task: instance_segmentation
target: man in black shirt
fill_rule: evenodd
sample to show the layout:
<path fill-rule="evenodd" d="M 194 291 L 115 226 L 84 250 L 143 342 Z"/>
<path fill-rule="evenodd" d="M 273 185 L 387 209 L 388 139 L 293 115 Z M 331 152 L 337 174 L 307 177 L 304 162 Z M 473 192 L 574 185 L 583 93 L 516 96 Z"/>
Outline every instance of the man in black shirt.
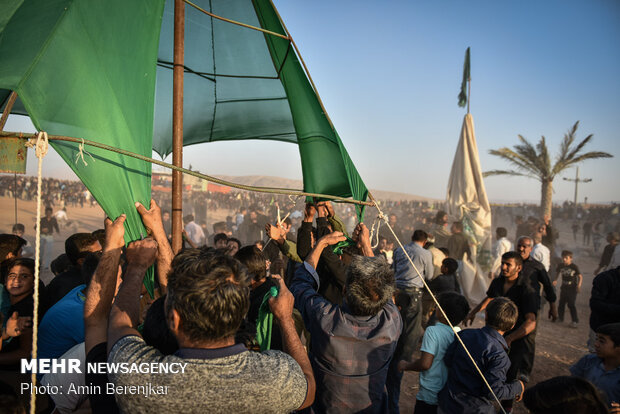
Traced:
<path fill-rule="evenodd" d="M 519 238 L 517 245 L 517 250 L 523 260 L 523 267 L 522 272 L 531 287 L 538 296 L 539 309 L 541 305 L 540 296 L 541 285 L 544 292 L 545 299 L 549 302 L 550 306 L 549 313 L 549 318 L 553 321 L 558 320 L 558 314 L 556 302 L 557 298 L 554 288 L 550 280 L 547 272 L 542 264 L 531 257 L 531 253 L 533 245 L 533 241 L 530 237 L 524 236 Z"/>
<path fill-rule="evenodd" d="M 508 355 L 511 361 L 511 366 L 507 374 L 507 381 L 519 379 L 526 383 L 531 371 L 535 349 L 535 331 L 537 323 L 538 304 L 539 300 L 536 293 L 530 288 L 529 279 L 523 274 L 523 259 L 519 253 L 512 251 L 502 255 L 501 275 L 492 281 L 487 291 L 487 296 L 477 307 L 472 310 L 466 319 L 472 323 L 477 313 L 485 309 L 492 299 L 498 297 L 509 297 L 518 307 L 518 317 L 514 328 L 504 334 L 506 342 L 509 347 Z M 506 408 L 511 406 L 512 400 L 505 404 Z"/>

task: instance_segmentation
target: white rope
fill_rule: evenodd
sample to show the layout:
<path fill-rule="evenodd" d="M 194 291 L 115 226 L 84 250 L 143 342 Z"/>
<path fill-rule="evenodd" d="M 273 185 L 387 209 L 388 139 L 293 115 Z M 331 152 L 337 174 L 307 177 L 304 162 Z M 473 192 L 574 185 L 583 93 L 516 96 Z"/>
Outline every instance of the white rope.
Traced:
<path fill-rule="evenodd" d="M 421 280 L 424 286 L 429 293 L 440 311 L 468 356 L 482 379 L 498 404 L 503 414 L 507 414 L 500 401 L 496 395 L 482 372 L 457 332 L 454 326 L 439 303 L 436 297 L 431 290 L 414 263 L 390 225 L 388 219 L 382 212 L 376 202 L 375 205 L 379 213 L 378 217 L 383 220 L 392 234 L 405 255 L 408 258 L 409 262 Z"/>
<path fill-rule="evenodd" d="M 41 215 L 42 171 L 43 158 L 45 157 L 48 151 L 48 134 L 44 131 L 37 133 L 36 142 L 29 142 L 29 146 L 34 146 L 35 152 L 38 159 L 37 203 L 36 220 L 35 263 L 34 286 L 33 328 L 32 341 L 32 353 L 31 357 L 34 361 L 37 357 L 38 318 L 40 267 L 40 239 Z M 30 400 L 30 414 L 35 414 L 36 410 L 36 400 L 37 392 L 32 392 Z M 31 378 L 32 387 L 36 386 L 36 375 L 33 371 Z"/>
<path fill-rule="evenodd" d="M 371 227 L 369 241 L 370 239 L 371 245 L 371 249 L 375 249 L 379 244 L 379 232 L 381 221 L 380 217 L 378 216 L 373 223 Z M 375 234 L 376 230 L 376 241 L 373 245 L 372 240 Z M 377 226 L 375 230 L 375 228 L 375 225 Z"/>
<path fill-rule="evenodd" d="M 94 162 L 95 160 L 91 154 L 87 151 L 84 148 L 85 142 L 83 138 L 82 139 L 82 143 L 78 144 L 78 147 L 79 151 L 76 155 L 75 161 L 75 165 L 81 159 L 84 164 L 84 166 L 88 166 L 88 164 L 85 160 L 84 155 L 85 152 L 93 161 Z"/>

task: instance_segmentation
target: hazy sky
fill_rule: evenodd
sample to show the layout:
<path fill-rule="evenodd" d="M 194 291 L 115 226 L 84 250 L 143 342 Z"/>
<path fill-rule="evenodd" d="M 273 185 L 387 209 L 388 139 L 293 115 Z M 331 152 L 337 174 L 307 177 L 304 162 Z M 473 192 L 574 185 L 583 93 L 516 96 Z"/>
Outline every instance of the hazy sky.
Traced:
<path fill-rule="evenodd" d="M 611 152 L 616 158 L 584 162 L 579 174 L 594 181 L 580 186 L 579 199 L 597 202 L 620 201 L 620 83 L 620 3 L 616 0 L 559 0 L 504 2 L 491 0 L 469 1 L 325 1 L 273 0 L 300 49 L 339 135 L 368 187 L 416 194 L 441 199 L 445 197 L 448 178 L 465 111 L 457 106 L 465 48 L 471 46 L 472 78 L 471 108 L 483 170 L 507 168 L 507 164 L 489 155 L 487 150 L 516 144 L 518 133 L 535 143 L 544 135 L 553 154 L 557 153 L 562 137 L 576 121 L 581 121 L 577 136 L 580 140 L 592 132 L 594 139 L 586 149 Z M 209 174 L 250 175 L 255 174 L 302 178 L 297 147 L 291 144 L 243 141 L 234 143 L 212 143 L 195 146 L 184 154 L 184 163 Z M 485 182 L 490 201 L 539 201 L 540 183 L 524 178 L 488 177 Z M 574 184 L 562 181 L 561 177 L 575 177 L 572 168 L 554 182 L 554 202 L 573 199 Z M 45 163 L 46 173 L 56 176 L 67 176 L 71 173 L 58 156 L 49 156 Z M 22 122 L 9 120 L 6 130 L 24 129 Z M 264 159 L 271 154 L 279 160 L 275 166 L 266 165 Z M 31 155 L 28 170 L 34 175 L 36 164 Z"/>

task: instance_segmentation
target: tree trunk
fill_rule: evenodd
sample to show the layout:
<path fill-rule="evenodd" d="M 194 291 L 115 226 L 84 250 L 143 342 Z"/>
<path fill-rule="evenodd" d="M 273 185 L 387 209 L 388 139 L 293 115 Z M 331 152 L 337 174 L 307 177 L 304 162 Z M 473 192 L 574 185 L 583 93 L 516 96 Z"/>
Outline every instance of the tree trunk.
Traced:
<path fill-rule="evenodd" d="M 550 218 L 552 214 L 552 195 L 553 189 L 552 184 L 552 180 L 547 179 L 543 179 L 541 187 L 541 215 L 543 218 L 547 214 Z"/>

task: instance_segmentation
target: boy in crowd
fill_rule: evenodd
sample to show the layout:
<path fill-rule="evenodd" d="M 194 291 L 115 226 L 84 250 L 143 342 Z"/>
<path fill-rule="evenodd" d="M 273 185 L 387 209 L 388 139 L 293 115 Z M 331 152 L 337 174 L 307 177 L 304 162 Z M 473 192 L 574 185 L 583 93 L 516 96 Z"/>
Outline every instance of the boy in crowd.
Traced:
<path fill-rule="evenodd" d="M 506 351 L 508 347 L 503 334 L 513 328 L 517 320 L 518 312 L 517 307 L 510 299 L 503 297 L 497 297 L 489 302 L 486 308 L 485 327 L 478 329 L 468 329 L 461 332 L 459 336 L 487 380 L 496 397 L 500 400 L 521 399 L 525 384 L 519 380 L 506 382 L 506 375 L 511 363 Z M 494 398 L 478 373 L 474 368 L 471 361 L 459 341 L 455 340 L 449 347 L 444 357 L 444 362 L 449 370 L 447 383 L 438 395 L 439 407 L 444 413 L 460 413 L 464 414 L 475 413 L 497 413 L 493 404 Z"/>
<path fill-rule="evenodd" d="M 562 282 L 560 296 L 558 313 L 559 313 L 559 322 L 564 322 L 564 315 L 565 305 L 567 305 L 571 314 L 572 322 L 570 326 L 573 328 L 577 328 L 578 320 L 577 310 L 575 304 L 577 295 L 580 291 L 583 279 L 578 267 L 573 262 L 573 253 L 565 249 L 562 253 L 562 263 L 558 265 L 556 272 L 558 276 L 556 281 L 554 281 L 554 286 L 559 279 Z"/>
<path fill-rule="evenodd" d="M 596 331 L 595 354 L 589 354 L 584 356 L 574 365 L 570 369 L 571 375 L 581 377 L 591 382 L 601 391 L 605 394 L 608 405 L 617 405 L 620 401 L 620 323 L 612 323 L 601 325 Z"/>
<path fill-rule="evenodd" d="M 399 371 L 411 370 L 420 372 L 420 390 L 416 397 L 416 404 L 414 410 L 416 414 L 437 413 L 438 405 L 437 395 L 446 383 L 448 376 L 448 369 L 444 363 L 443 359 L 447 349 L 454 340 L 454 333 L 443 314 L 438 311 L 438 322 L 433 326 L 429 326 L 425 331 L 422 343 L 420 358 L 412 362 L 400 361 L 398 365 Z M 456 326 L 466 317 L 470 309 L 469 305 L 465 297 L 455 292 L 446 292 L 439 295 L 438 302 L 455 329 L 460 330 Z"/>
<path fill-rule="evenodd" d="M 452 258 L 447 258 L 442 261 L 441 270 L 441 274 L 428 283 L 435 296 L 444 292 L 453 292 L 460 293 L 461 291 L 460 285 L 456 276 L 456 273 L 458 269 L 458 262 Z"/>

